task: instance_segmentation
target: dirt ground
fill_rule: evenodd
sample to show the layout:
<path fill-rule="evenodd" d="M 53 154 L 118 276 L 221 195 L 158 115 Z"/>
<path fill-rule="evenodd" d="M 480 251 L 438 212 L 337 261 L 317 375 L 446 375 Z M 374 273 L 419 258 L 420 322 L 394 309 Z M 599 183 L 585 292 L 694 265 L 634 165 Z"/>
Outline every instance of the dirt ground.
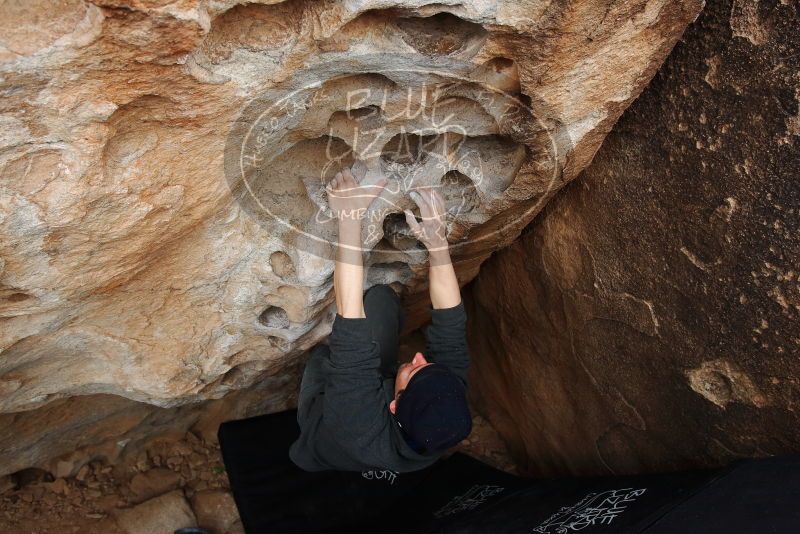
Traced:
<path fill-rule="evenodd" d="M 117 521 L 120 510 L 133 509 L 140 503 L 175 490 L 181 491 L 188 502 L 201 504 L 207 496 L 229 491 L 229 486 L 218 446 L 203 441 L 190 432 L 180 441 L 155 440 L 136 457 L 113 466 L 97 461 L 86 464 L 72 477 L 56 478 L 50 473 L 38 470 L 28 470 L 15 474 L 0 498 L 0 533 L 95 533 L 124 534 L 127 518 Z M 242 532 L 241 528 L 237 531 L 234 524 L 225 533 Z M 204 515 L 201 509 L 194 513 L 199 518 Z"/>

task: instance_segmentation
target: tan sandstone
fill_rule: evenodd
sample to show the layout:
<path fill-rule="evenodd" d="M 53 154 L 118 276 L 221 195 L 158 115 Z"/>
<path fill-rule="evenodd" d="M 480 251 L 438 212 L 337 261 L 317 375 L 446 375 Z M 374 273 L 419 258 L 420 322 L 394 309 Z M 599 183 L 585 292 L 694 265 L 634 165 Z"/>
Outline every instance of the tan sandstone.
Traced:
<path fill-rule="evenodd" d="M 586 166 L 621 113 L 646 85 L 702 4 L 701 0 L 569 1 L 299 1 L 276 2 L 117 0 L 5 1 L 0 8 L 0 317 L 0 406 L 11 443 L 0 471 L 17 469 L 118 434 L 113 427 L 102 430 L 104 412 L 127 432 L 157 413 L 145 406 L 170 407 L 218 398 L 251 385 L 267 375 L 276 376 L 328 334 L 333 316 L 330 247 L 296 229 L 329 239 L 329 228 L 314 222 L 327 205 L 321 185 L 338 167 L 357 161 L 369 179 L 388 171 L 397 187 L 383 199 L 385 209 L 368 238 L 370 283 L 399 282 L 408 287 L 409 328 L 426 320 L 425 258 L 397 216 L 410 202 L 403 178 L 441 187 L 448 195 L 453 249 L 460 281 L 466 284 L 491 252 L 510 243 L 554 194 Z M 70 413 L 65 404 L 82 395 L 100 411 Z M 46 412 L 54 402 L 69 415 L 70 427 Z M 103 408 L 105 396 L 130 400 L 132 412 L 115 401 Z M 453 129 L 431 116 L 452 117 Z M 263 152 L 244 153 L 248 141 Z M 74 437 L 59 440 L 59 427 Z M 272 129 L 250 131 L 255 123 Z"/>

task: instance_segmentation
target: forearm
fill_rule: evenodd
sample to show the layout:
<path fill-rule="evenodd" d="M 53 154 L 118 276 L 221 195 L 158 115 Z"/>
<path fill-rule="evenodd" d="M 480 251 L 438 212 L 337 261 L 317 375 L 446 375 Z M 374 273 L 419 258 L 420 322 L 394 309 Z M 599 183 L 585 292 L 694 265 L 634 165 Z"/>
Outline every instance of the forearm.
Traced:
<path fill-rule="evenodd" d="M 334 275 L 334 288 L 338 313 L 344 318 L 365 318 L 362 299 L 363 287 L 363 263 L 361 245 L 361 221 L 356 219 L 340 219 L 339 224 L 339 244 L 337 248 Z"/>
<path fill-rule="evenodd" d="M 451 308 L 458 305 L 461 301 L 460 289 L 458 283 L 447 246 L 429 252 L 429 258 L 430 262 L 429 275 L 429 283 L 431 303 L 434 309 L 440 309 Z"/>

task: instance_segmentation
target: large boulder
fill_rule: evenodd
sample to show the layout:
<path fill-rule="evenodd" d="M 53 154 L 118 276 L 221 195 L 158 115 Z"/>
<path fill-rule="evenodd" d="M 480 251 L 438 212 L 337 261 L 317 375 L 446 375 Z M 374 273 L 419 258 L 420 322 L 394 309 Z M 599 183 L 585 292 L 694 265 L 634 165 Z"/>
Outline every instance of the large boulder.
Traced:
<path fill-rule="evenodd" d="M 552 195 L 586 166 L 621 113 L 643 89 L 701 6 L 701 0 L 567 1 L 470 0 L 458 2 L 406 0 L 248 2 L 218 1 L 35 0 L 2 3 L 0 10 L 0 170 L 0 409 L 13 423 L 27 426 L 15 444 L 31 462 L 93 436 L 79 412 L 70 418 L 75 441 L 59 440 L 58 423 L 30 449 L 22 436 L 35 435 L 36 419 L 54 420 L 38 409 L 77 396 L 112 395 L 163 408 L 220 397 L 282 370 L 329 333 L 332 317 L 330 229 L 322 183 L 341 167 L 355 162 L 369 180 L 384 172 L 393 180 L 367 230 L 369 284 L 398 281 L 409 289 L 409 328 L 426 320 L 425 257 L 397 214 L 411 205 L 408 186 L 426 184 L 443 188 L 451 214 L 451 239 L 461 283 L 468 282 L 491 252 L 510 243 Z"/>
<path fill-rule="evenodd" d="M 795 3 L 713 2 L 690 28 L 646 91 L 625 113 L 585 173 L 555 198 L 519 241 L 487 262 L 474 283 L 470 335 L 474 366 L 472 391 L 528 473 L 538 475 L 624 473 L 719 465 L 737 457 L 797 452 L 800 444 L 800 418 L 796 407 L 800 393 L 800 269 L 800 114 L 798 110 L 800 95 L 800 17 Z"/>

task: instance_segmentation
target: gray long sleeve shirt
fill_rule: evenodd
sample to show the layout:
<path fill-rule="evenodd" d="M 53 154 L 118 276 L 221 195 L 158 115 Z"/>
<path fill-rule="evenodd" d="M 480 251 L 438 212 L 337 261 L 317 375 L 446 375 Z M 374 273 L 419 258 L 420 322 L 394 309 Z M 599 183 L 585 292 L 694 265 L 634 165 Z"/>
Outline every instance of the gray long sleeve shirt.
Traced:
<path fill-rule="evenodd" d="M 322 364 L 325 384 L 321 391 L 315 393 L 304 420 L 300 421 L 301 435 L 290 447 L 290 457 L 295 464 L 307 471 L 334 470 L 361 471 L 376 469 L 406 472 L 423 469 L 436 461 L 442 453 L 420 454 L 414 451 L 406 441 L 388 406 L 394 397 L 394 378 L 382 378 L 377 344 L 372 341 L 366 319 L 345 318 L 337 314 L 329 341 L 329 354 Z M 469 361 L 466 339 L 466 315 L 463 302 L 452 308 L 431 310 L 432 322 L 426 330 L 428 361 L 446 366 L 466 383 Z"/>

